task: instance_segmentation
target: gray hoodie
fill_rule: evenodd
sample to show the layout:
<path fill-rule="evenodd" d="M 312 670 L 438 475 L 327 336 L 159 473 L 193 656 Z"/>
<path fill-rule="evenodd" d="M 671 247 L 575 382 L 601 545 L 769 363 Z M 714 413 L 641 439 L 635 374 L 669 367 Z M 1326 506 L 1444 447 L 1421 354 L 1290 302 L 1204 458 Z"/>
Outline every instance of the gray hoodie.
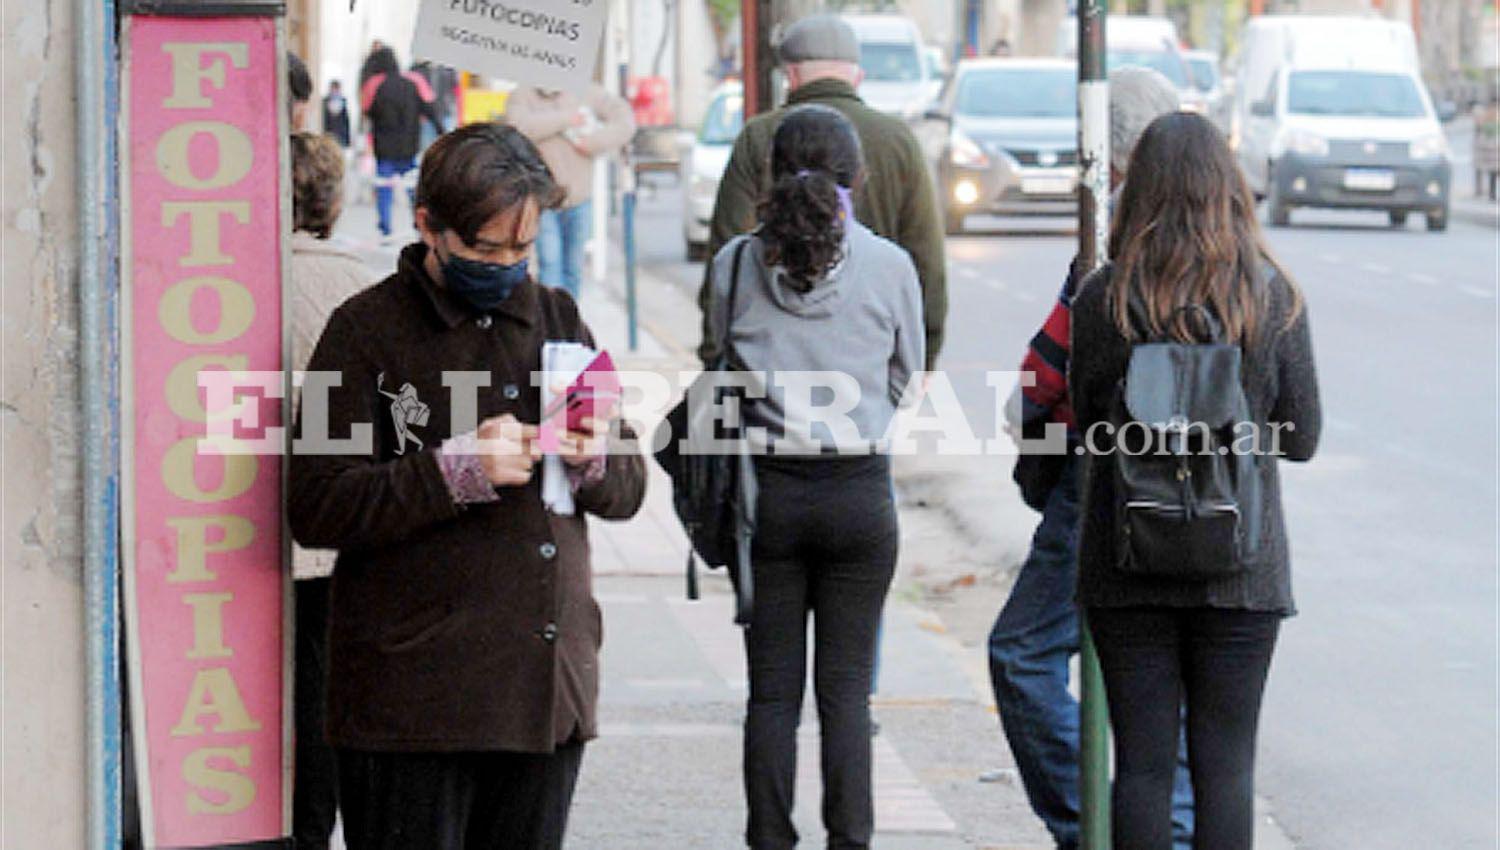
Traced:
<path fill-rule="evenodd" d="M 763 450 L 769 437 L 776 454 L 863 453 L 878 451 L 897 408 L 915 403 L 918 394 L 904 392 L 925 359 L 922 294 L 913 262 L 904 250 L 856 223 L 847 235 L 843 260 L 805 293 L 792 286 L 784 269 L 765 265 L 763 242 L 753 234 L 737 237 L 725 245 L 712 262 L 711 331 L 722 341 L 727 321 L 727 303 L 734 255 L 744 243 L 730 342 L 740 365 L 765 381 L 765 397 L 749 403 L 745 415 L 753 448 Z"/>

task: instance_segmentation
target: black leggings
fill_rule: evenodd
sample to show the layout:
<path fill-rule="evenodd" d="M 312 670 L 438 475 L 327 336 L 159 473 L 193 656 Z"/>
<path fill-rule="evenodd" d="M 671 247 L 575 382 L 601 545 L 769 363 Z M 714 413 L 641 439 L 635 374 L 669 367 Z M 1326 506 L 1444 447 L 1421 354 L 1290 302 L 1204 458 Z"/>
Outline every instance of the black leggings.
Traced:
<path fill-rule="evenodd" d="M 1169 850 L 1172 846 L 1171 805 L 1181 702 L 1186 699 L 1187 744 L 1195 804 L 1194 850 L 1249 850 L 1252 846 L 1254 753 L 1261 700 L 1281 617 L 1274 613 L 1202 608 L 1089 608 L 1088 624 L 1098 649 L 1115 740 L 1115 776 L 1112 795 L 1113 850 Z"/>
<path fill-rule="evenodd" d="M 749 813 L 746 841 L 755 850 L 792 848 L 799 840 L 791 819 L 796 775 L 796 737 L 806 677 L 808 614 L 813 614 L 815 657 L 814 682 L 821 728 L 821 761 L 824 790 L 822 812 L 830 850 L 869 847 L 873 828 L 869 695 L 880 616 L 896 561 L 898 536 L 887 457 L 879 456 L 843 459 L 759 459 L 757 466 L 760 494 L 753 557 L 755 596 L 753 619 L 745 634 L 750 680 L 744 747 L 744 781 Z"/>

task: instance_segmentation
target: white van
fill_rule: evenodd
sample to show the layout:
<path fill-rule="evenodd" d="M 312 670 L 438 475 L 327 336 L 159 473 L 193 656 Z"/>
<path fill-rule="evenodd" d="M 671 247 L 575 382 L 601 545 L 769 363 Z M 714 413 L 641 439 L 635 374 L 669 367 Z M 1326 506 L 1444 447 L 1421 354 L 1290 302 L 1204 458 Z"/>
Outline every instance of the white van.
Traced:
<path fill-rule="evenodd" d="M 1266 198 L 1272 225 L 1287 226 L 1292 209 L 1307 207 L 1385 210 L 1393 226 L 1404 226 L 1410 213 L 1423 213 L 1429 231 L 1447 229 L 1452 157 L 1437 113 L 1420 75 L 1414 38 L 1408 25 L 1379 19 L 1343 18 L 1267 18 L 1250 22 L 1242 53 L 1232 136 L 1239 162 L 1254 192 Z"/>
<path fill-rule="evenodd" d="M 843 17 L 853 29 L 860 46 L 862 68 L 866 77 L 859 88 L 859 96 L 872 108 L 910 120 L 920 117 L 932 102 L 941 81 L 933 76 L 919 29 L 911 19 L 895 15 L 851 15 Z"/>

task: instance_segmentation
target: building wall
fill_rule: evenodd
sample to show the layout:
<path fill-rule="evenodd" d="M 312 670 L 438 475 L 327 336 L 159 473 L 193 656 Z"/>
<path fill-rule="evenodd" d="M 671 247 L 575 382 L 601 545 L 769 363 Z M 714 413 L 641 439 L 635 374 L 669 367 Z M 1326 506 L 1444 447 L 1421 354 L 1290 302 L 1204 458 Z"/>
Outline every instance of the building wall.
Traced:
<path fill-rule="evenodd" d="M 3 3 L 3 101 L 10 123 L 0 150 L 0 329 L 4 352 L 0 367 L 0 596 L 0 719 L 3 724 L 0 848 L 78 848 L 85 844 L 85 630 L 82 614 L 82 537 L 75 261 L 73 62 L 71 4 L 65 0 Z"/>

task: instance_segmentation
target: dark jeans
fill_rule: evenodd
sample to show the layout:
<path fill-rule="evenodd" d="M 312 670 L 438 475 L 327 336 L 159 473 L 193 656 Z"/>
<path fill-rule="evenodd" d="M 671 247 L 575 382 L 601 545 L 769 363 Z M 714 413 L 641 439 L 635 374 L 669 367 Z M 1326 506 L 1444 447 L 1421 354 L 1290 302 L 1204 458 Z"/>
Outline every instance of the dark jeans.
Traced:
<path fill-rule="evenodd" d="M 350 850 L 560 850 L 584 749 L 583 743 L 572 743 L 549 755 L 494 752 L 472 753 L 381 753 L 341 749 L 338 753 L 345 843 Z"/>
<path fill-rule="evenodd" d="M 337 816 L 337 760 L 334 751 L 326 742 L 326 680 L 328 668 L 327 632 L 330 578 L 301 579 L 295 582 L 295 691 L 294 695 L 295 743 L 295 767 L 293 789 L 293 837 L 295 850 L 327 850 Z"/>
<path fill-rule="evenodd" d="M 878 625 L 897 556 L 898 532 L 886 456 L 840 459 L 758 459 L 760 492 L 754 549 L 755 607 L 745 638 L 750 680 L 744 747 L 744 782 L 749 811 L 746 842 L 757 850 L 792 848 L 799 841 L 792 819 L 796 771 L 796 740 L 806 679 L 808 615 L 812 613 L 814 637 L 814 684 L 821 729 L 821 762 L 824 790 L 822 813 L 830 850 L 869 848 L 874 825 L 869 698 Z"/>
<path fill-rule="evenodd" d="M 418 167 L 414 158 L 398 160 L 377 159 L 376 199 L 379 230 L 383 236 L 389 236 L 392 232 L 392 223 L 391 219 L 395 189 L 401 185 L 406 174 Z M 414 192 L 407 188 L 406 193 L 409 202 L 414 208 Z"/>
<path fill-rule="evenodd" d="M 1115 777 L 1112 796 L 1113 850 L 1163 850 L 1171 845 L 1169 813 L 1179 714 L 1185 700 L 1188 749 L 1196 807 L 1194 850 L 1252 850 L 1254 752 L 1261 700 L 1281 617 L 1274 613 L 1202 608 L 1090 608 L 1087 615 L 1101 661 L 1115 741 Z"/>
<path fill-rule="evenodd" d="M 1078 610 L 1075 601 L 1079 528 L 1079 465 L 1071 459 L 1048 499 L 1028 555 L 989 636 L 990 677 L 1002 726 L 1033 810 L 1044 823 L 1061 850 L 1074 850 L 1079 842 L 1079 704 L 1069 691 L 1070 659 L 1080 651 Z M 1179 850 L 1189 848 L 1193 829 L 1193 802 L 1184 751 L 1176 775 L 1171 814 Z"/>

